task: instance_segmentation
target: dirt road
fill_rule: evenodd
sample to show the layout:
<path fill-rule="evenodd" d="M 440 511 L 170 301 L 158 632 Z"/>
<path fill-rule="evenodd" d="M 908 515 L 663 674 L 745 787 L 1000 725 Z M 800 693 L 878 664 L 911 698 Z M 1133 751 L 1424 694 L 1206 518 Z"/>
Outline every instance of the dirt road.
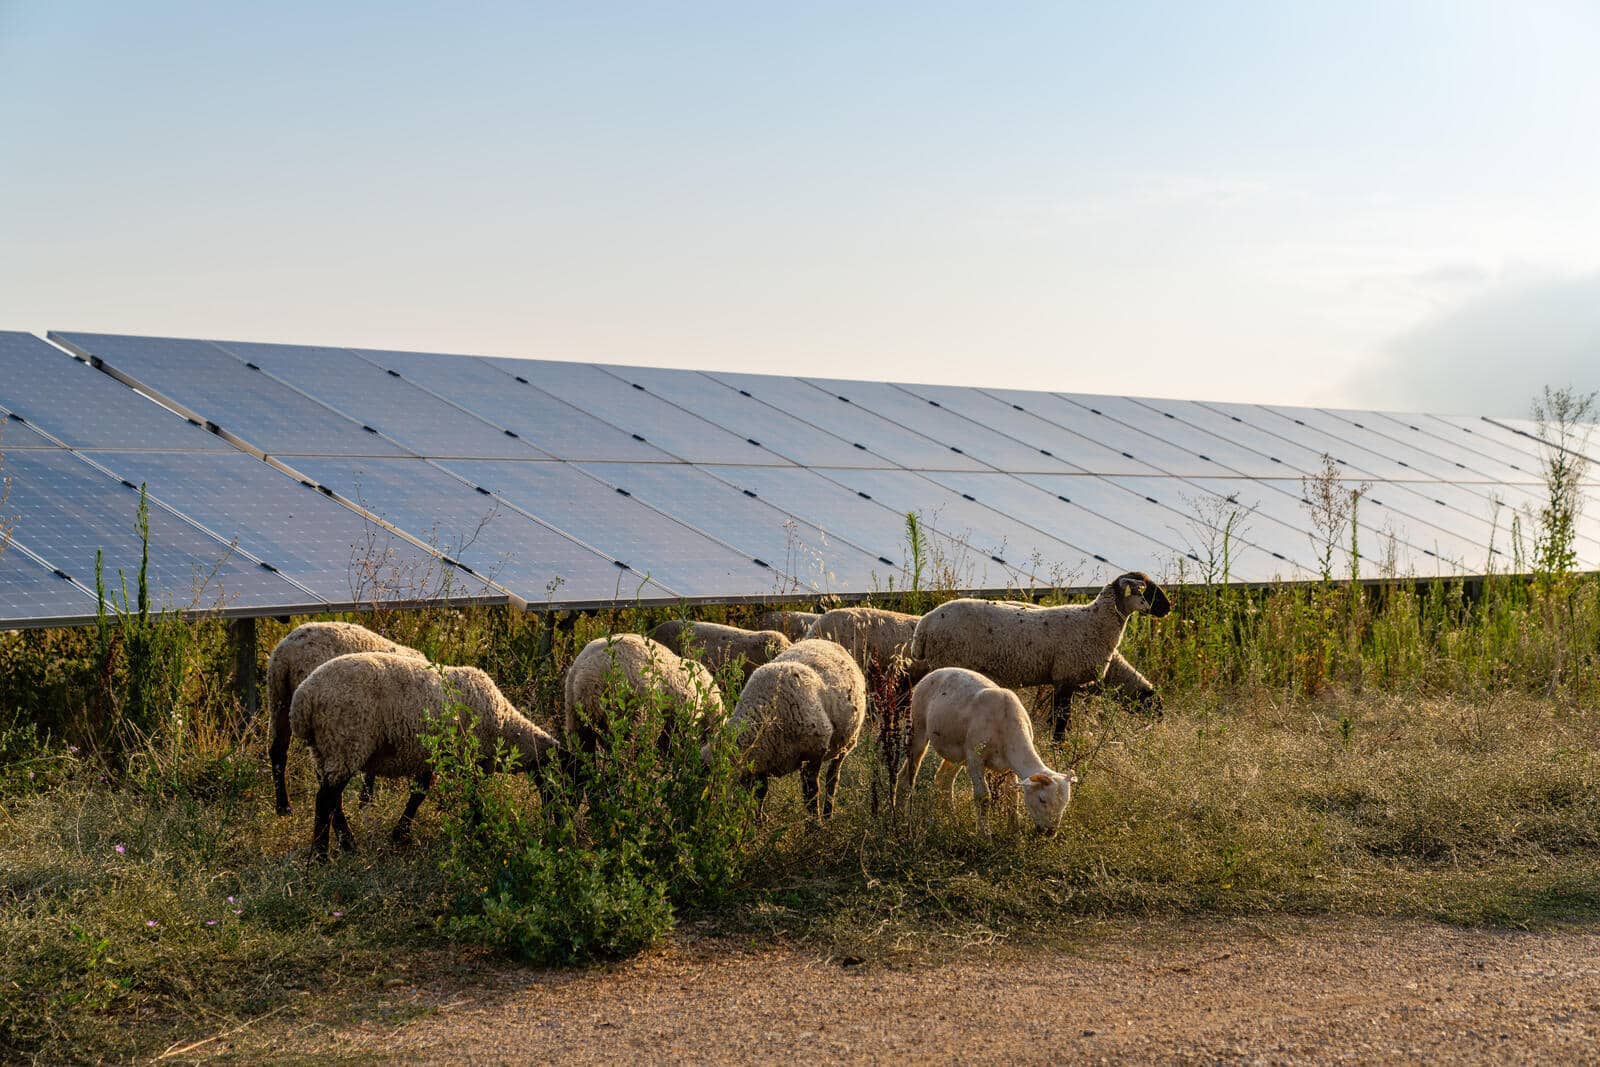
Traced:
<path fill-rule="evenodd" d="M 1600 929 L 1535 933 L 1465 930 L 1424 923 L 1329 919 L 1123 927 L 1088 938 L 1075 949 L 986 952 L 942 964 L 895 968 L 822 958 L 804 951 L 743 951 L 720 942 L 678 946 L 610 969 L 580 974 L 514 971 L 459 997 L 435 990 L 439 1009 L 398 1029 L 369 1024 L 269 1042 L 277 1051 L 446 1063 L 678 1063 L 1009 1061 L 1027 1062 L 1448 1062 L 1600 1063 Z"/>

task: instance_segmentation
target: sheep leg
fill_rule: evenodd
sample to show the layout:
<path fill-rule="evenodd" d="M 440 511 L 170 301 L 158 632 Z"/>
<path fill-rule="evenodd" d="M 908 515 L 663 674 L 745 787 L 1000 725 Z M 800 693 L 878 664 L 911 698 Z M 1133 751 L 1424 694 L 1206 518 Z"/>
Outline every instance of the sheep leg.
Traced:
<path fill-rule="evenodd" d="M 891 789 L 891 810 L 898 805 L 898 792 L 904 789 L 908 814 L 911 805 L 916 778 L 928 748 L 928 739 L 924 723 L 914 721 L 904 762 L 899 775 Z"/>
<path fill-rule="evenodd" d="M 768 776 L 762 774 L 755 779 L 752 792 L 756 802 L 756 819 L 758 823 L 763 819 L 764 805 L 768 789 Z"/>
<path fill-rule="evenodd" d="M 329 853 L 329 838 L 335 805 L 345 785 L 343 781 L 335 783 L 325 781 L 320 784 L 316 795 L 311 857 L 317 860 L 327 860 Z"/>
<path fill-rule="evenodd" d="M 936 773 L 935 786 L 935 793 L 941 803 L 950 809 L 954 811 L 957 777 L 962 765 L 942 758 L 940 767 Z"/>
<path fill-rule="evenodd" d="M 374 803 L 376 775 L 367 771 L 358 798 L 358 805 L 363 808 L 369 807 Z"/>
<path fill-rule="evenodd" d="M 822 818 L 832 818 L 834 803 L 839 784 L 843 755 L 829 761 L 826 771 L 821 792 Z"/>
<path fill-rule="evenodd" d="M 820 761 L 811 761 L 802 764 L 800 770 L 803 804 L 805 810 L 808 815 L 819 815 L 818 795 L 819 791 L 819 785 L 818 778 L 821 767 Z"/>
<path fill-rule="evenodd" d="M 286 787 L 286 758 L 289 740 L 289 733 L 286 728 L 280 737 L 275 734 L 271 743 L 269 755 L 276 796 L 276 812 L 280 817 L 292 813 Z"/>
<path fill-rule="evenodd" d="M 334 832 L 338 834 L 341 850 L 351 852 L 356 851 L 356 841 L 351 831 L 343 811 L 342 803 L 343 792 L 334 798 L 331 821 Z"/>
<path fill-rule="evenodd" d="M 1055 687 L 1053 696 L 1052 711 L 1053 739 L 1058 743 L 1063 740 L 1070 725 L 1072 700 L 1076 689 L 1070 685 L 1063 684 Z"/>
<path fill-rule="evenodd" d="M 975 812 L 979 829 L 985 835 L 989 835 L 989 817 L 990 799 L 988 787 L 985 778 L 985 769 L 982 756 L 974 752 L 967 760 L 967 771 L 972 783 Z"/>
<path fill-rule="evenodd" d="M 406 807 L 391 835 L 394 844 L 404 844 L 410 840 L 412 823 L 418 809 L 425 799 L 427 791 L 431 787 L 432 771 L 427 769 L 416 776 Z"/>

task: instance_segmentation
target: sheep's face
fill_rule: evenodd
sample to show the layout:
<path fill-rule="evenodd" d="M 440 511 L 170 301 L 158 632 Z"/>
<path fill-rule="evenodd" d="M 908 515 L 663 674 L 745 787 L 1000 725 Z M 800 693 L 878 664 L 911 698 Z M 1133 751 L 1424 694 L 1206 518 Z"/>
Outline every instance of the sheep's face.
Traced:
<path fill-rule="evenodd" d="M 1071 800 L 1073 786 L 1077 780 L 1075 773 L 1038 772 L 1022 782 L 1024 802 L 1037 830 L 1048 835 L 1054 835 Z"/>
<path fill-rule="evenodd" d="M 1144 611 L 1157 619 L 1170 613 L 1170 601 L 1158 585 L 1142 572 L 1129 572 L 1116 579 L 1114 585 L 1118 606 L 1124 617 Z"/>

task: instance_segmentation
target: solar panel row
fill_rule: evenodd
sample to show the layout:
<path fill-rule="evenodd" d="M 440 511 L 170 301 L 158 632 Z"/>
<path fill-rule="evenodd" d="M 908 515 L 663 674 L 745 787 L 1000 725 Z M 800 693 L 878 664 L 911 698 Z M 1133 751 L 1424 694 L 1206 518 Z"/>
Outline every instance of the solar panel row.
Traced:
<path fill-rule="evenodd" d="M 623 599 L 733 599 L 806 591 L 864 592 L 904 581 L 906 512 L 921 516 L 936 563 L 971 588 L 1095 584 L 1123 568 L 1207 570 L 1230 514 L 1229 577 L 1252 582 L 1313 577 L 1318 564 L 1302 483 L 1330 457 L 1346 486 L 1370 485 L 1357 517 L 1369 574 L 1471 574 L 1488 568 L 1490 543 L 1503 545 L 1510 512 L 1538 506 L 1539 443 L 1514 421 L 674 370 L 340 348 L 69 333 L 51 336 L 105 372 L 103 376 L 27 335 L 0 335 L 0 403 L 46 433 L 2 442 L 24 479 L 65 478 L 65 467 L 28 466 L 27 454 L 57 450 L 109 484 L 147 482 L 165 515 L 233 555 L 225 586 L 246 606 L 287 591 L 349 601 L 364 584 L 408 585 L 420 595 L 463 579 L 440 556 L 463 565 L 533 604 L 591 604 Z M 77 578 L 85 549 L 33 512 L 37 542 L 77 561 L 62 569 Z M 1585 566 L 1600 564 L 1600 516 L 1584 517 L 1578 549 Z M 176 596 L 184 563 L 199 546 L 175 544 L 163 583 Z M 0 581 L 21 590 L 53 588 L 21 562 Z M 56 582 L 50 553 L 31 546 L 16 555 Z M 364 550 L 391 558 L 382 584 L 359 565 Z M 250 567 L 282 584 L 251 584 Z M 114 521 L 106 514 L 58 523 Z"/>

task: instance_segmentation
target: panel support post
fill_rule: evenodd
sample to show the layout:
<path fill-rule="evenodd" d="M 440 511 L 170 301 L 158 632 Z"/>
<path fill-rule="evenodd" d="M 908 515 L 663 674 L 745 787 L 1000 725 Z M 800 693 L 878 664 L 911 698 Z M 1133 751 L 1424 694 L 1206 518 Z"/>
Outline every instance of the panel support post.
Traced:
<path fill-rule="evenodd" d="M 253 617 L 232 620 L 229 624 L 229 632 L 234 658 L 234 690 L 241 712 L 240 727 L 241 731 L 253 722 L 259 708 L 259 689 L 257 643 L 257 620 Z"/>

